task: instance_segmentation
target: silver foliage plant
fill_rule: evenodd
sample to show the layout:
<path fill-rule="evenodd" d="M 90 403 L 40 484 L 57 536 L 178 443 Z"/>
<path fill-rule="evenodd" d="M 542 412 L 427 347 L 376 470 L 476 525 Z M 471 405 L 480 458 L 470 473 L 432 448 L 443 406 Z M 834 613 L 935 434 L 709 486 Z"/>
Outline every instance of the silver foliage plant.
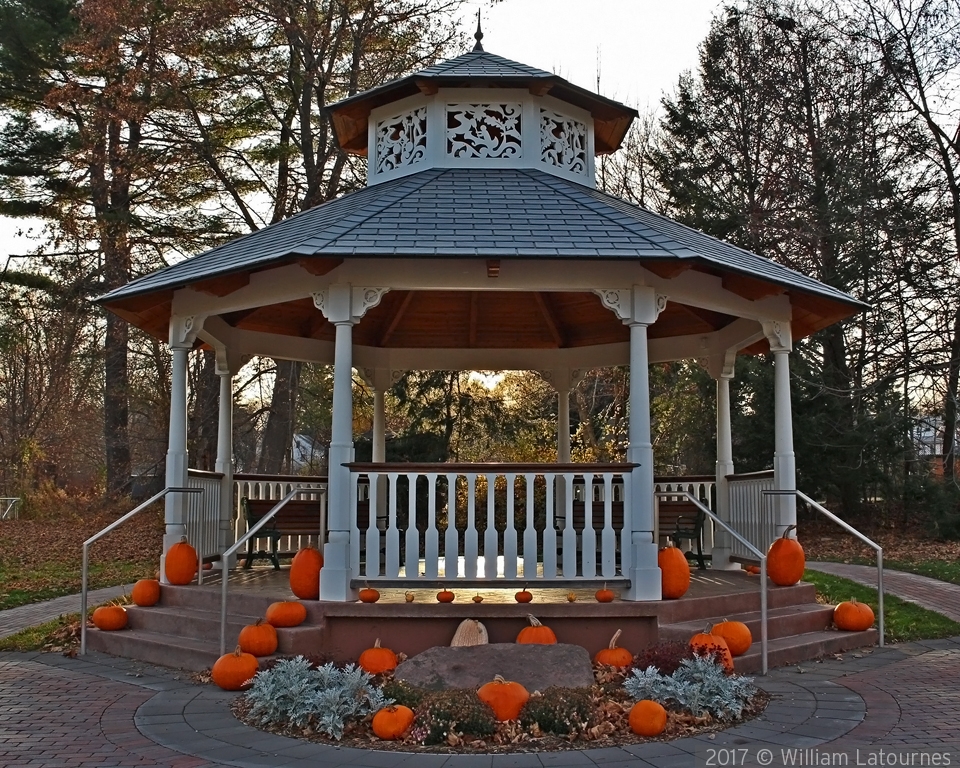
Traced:
<path fill-rule="evenodd" d="M 354 718 L 361 718 L 392 703 L 372 684 L 370 675 L 352 664 L 340 670 L 330 662 L 314 670 L 304 657 L 298 655 L 295 659 L 281 660 L 269 670 L 258 672 L 251 688 L 246 694 L 246 700 L 250 706 L 249 716 L 262 725 L 274 724 L 295 726 L 300 728 L 311 727 L 339 741 L 348 722 Z"/>
<path fill-rule="evenodd" d="M 708 657 L 698 656 L 692 659 L 683 659 L 680 667 L 671 676 L 662 675 L 653 665 L 644 670 L 635 669 L 624 683 L 625 691 L 635 700 L 652 699 L 666 706 L 671 706 L 691 712 L 695 716 L 700 717 L 708 713 L 720 720 L 726 721 L 739 719 L 747 703 L 756 693 L 752 677 L 727 676 L 722 667 Z"/>

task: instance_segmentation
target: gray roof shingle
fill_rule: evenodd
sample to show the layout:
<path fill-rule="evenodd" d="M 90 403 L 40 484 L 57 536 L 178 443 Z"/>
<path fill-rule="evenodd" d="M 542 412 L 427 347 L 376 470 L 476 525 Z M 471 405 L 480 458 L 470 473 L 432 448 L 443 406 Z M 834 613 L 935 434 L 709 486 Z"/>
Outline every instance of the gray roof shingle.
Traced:
<path fill-rule="evenodd" d="M 102 302 L 184 286 L 200 280 L 262 266 L 293 256 L 339 257 L 585 259 L 698 259 L 724 270 L 737 272 L 853 305 L 866 306 L 842 292 L 774 262 L 595 189 L 533 169 L 452 169 L 432 169 L 362 189 L 133 281 L 101 297 Z"/>

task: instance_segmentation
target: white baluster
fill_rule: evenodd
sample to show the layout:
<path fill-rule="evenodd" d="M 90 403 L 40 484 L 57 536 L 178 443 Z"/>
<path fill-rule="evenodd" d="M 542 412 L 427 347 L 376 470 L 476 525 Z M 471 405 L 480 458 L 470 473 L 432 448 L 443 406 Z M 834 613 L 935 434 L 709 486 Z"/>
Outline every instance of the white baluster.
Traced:
<path fill-rule="evenodd" d="M 353 578 L 358 578 L 360 574 L 360 543 L 361 535 L 358 517 L 358 503 L 359 493 L 358 489 L 359 473 L 351 472 L 349 476 L 350 522 L 350 559 Z"/>
<path fill-rule="evenodd" d="M 405 575 L 407 579 L 419 578 L 419 532 L 417 524 L 417 500 L 416 496 L 418 473 L 407 473 L 408 487 L 408 520 L 405 538 Z"/>
<path fill-rule="evenodd" d="M 622 493 L 623 497 L 624 521 L 623 528 L 620 535 L 621 546 L 620 547 L 620 572 L 624 575 L 628 573 L 631 566 L 631 559 L 632 515 L 631 499 L 632 487 L 631 481 L 632 477 L 630 473 L 624 473 L 622 476 L 623 488 Z"/>
<path fill-rule="evenodd" d="M 535 484 L 535 475 L 526 473 L 525 478 L 526 504 L 526 523 L 523 538 L 523 578 L 532 579 L 537 578 L 537 533 L 534 520 Z M 546 560 L 546 542 L 544 548 L 544 560 Z M 555 559 L 555 547 L 554 549 L 554 561 Z"/>
<path fill-rule="evenodd" d="M 575 578 L 577 574 L 577 537 L 573 522 L 573 475 L 565 472 L 563 476 L 565 491 L 565 526 L 562 537 L 563 550 L 562 555 L 562 570 L 564 578 Z"/>
<path fill-rule="evenodd" d="M 613 473 L 603 473 L 604 489 L 604 523 L 601 536 L 601 573 L 604 578 L 612 578 L 616 573 L 616 533 L 613 526 L 613 516 L 612 512 L 613 500 Z"/>
<path fill-rule="evenodd" d="M 475 496 L 477 475 L 473 473 L 466 473 L 467 485 L 467 526 L 464 533 L 464 578 L 473 579 L 477 578 L 478 566 L 479 536 L 476 527 L 476 500 Z"/>
<path fill-rule="evenodd" d="M 424 555 L 425 565 L 425 578 L 430 579 L 437 579 L 439 574 L 439 535 L 436 525 L 436 489 L 438 473 L 427 473 L 426 476 L 428 484 L 428 520 L 425 535 L 425 551 Z"/>
<path fill-rule="evenodd" d="M 513 579 L 517 578 L 518 552 L 518 539 L 515 524 L 515 510 L 516 474 L 506 474 L 506 526 L 504 532 L 503 548 L 504 578 Z"/>
<path fill-rule="evenodd" d="M 587 577 L 596 577 L 596 560 L 597 540 L 593 517 L 594 498 L 593 489 L 593 481 L 594 475 L 586 472 L 583 477 L 585 491 L 584 496 L 584 527 L 581 542 L 582 576 Z"/>
<path fill-rule="evenodd" d="M 398 473 L 388 473 L 388 498 L 389 504 L 388 527 L 386 533 L 386 553 L 385 574 L 387 578 L 397 578 L 399 574 L 399 530 L 397 524 L 397 503 L 398 489 L 397 485 Z"/>
<path fill-rule="evenodd" d="M 368 517 L 366 535 L 365 575 L 372 578 L 380 576 L 381 533 L 377 524 L 377 504 L 380 473 L 369 473 L 368 500 Z"/>
<path fill-rule="evenodd" d="M 557 538 L 554 515 L 554 492 L 556 476 L 552 474 L 544 474 L 545 486 L 545 513 L 546 521 L 543 536 L 543 579 L 548 580 L 555 579 L 557 575 Z"/>
<path fill-rule="evenodd" d="M 495 513 L 495 485 L 496 475 L 487 474 L 487 514 L 486 527 L 484 535 L 484 578 L 491 579 L 497 577 L 499 548 L 499 536 L 496 528 Z"/>
<path fill-rule="evenodd" d="M 456 496 L 457 474 L 447 474 L 447 525 L 444 538 L 444 577 L 450 579 L 458 577 L 459 548 L 459 538 L 456 526 Z"/>

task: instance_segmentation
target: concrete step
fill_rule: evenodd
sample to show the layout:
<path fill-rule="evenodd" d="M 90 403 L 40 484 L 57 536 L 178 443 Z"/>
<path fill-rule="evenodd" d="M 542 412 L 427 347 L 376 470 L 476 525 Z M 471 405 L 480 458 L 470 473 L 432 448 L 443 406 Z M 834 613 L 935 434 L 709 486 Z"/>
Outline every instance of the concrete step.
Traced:
<path fill-rule="evenodd" d="M 127 606 L 128 626 L 133 629 L 179 637 L 193 638 L 198 640 L 219 642 L 220 634 L 220 619 L 219 612 L 159 604 L 149 607 Z M 254 624 L 260 616 L 228 614 L 227 631 L 228 644 L 235 642 L 241 629 L 248 624 Z"/>
<path fill-rule="evenodd" d="M 760 610 L 760 592 L 759 577 L 749 577 L 758 585 L 755 592 L 734 592 L 706 597 L 691 598 L 687 596 L 677 600 L 664 600 L 660 607 L 660 625 L 682 623 L 689 621 L 701 621 L 703 617 L 729 617 L 733 614 L 756 611 Z M 768 581 L 768 610 L 797 605 L 811 604 L 816 602 L 816 589 L 814 585 L 803 582 L 787 587 L 778 587 Z M 737 573 L 732 576 L 722 571 L 708 571 L 694 571 L 695 578 L 723 582 L 729 580 L 741 583 L 744 577 Z"/>
<path fill-rule="evenodd" d="M 95 628 L 88 628 L 87 643 L 88 649 L 128 658 L 132 658 L 163 666 L 197 672 L 210 669 L 219 656 L 219 642 L 198 640 L 190 638 L 157 633 L 139 629 L 128 629 L 116 631 L 102 631 Z"/>
<path fill-rule="evenodd" d="M 772 668 L 809 661 L 826 656 L 855 649 L 876 645 L 878 638 L 878 630 L 871 629 L 861 632 L 849 632 L 834 630 L 827 630 L 811 632 L 768 640 L 768 668 Z M 734 659 L 735 672 L 746 673 L 759 673 L 762 668 L 760 644 L 757 640 L 744 655 Z"/>
<path fill-rule="evenodd" d="M 771 639 L 828 629 L 832 622 L 833 607 L 814 603 L 807 603 L 768 610 L 768 638 Z M 744 613 L 737 613 L 705 619 L 662 625 L 659 630 L 661 641 L 681 640 L 685 641 L 708 626 L 728 619 L 745 623 L 750 630 L 756 644 L 759 640 L 761 633 L 761 615 L 759 611 Z"/>

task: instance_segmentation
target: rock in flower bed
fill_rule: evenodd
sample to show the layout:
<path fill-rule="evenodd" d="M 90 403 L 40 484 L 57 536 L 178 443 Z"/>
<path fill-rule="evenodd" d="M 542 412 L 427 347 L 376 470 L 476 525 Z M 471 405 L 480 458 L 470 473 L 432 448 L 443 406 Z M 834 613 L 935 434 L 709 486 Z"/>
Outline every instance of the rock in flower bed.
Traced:
<path fill-rule="evenodd" d="M 587 688 L 552 687 L 533 692 L 516 719 L 498 722 L 492 709 L 471 690 L 425 691 L 386 675 L 374 677 L 351 665 L 339 669 L 332 664 L 316 665 L 301 657 L 281 661 L 257 674 L 249 691 L 234 703 L 235 715 L 250 725 L 284 735 L 353 747 L 432 752 L 517 752 L 591 748 L 644 741 L 630 730 L 628 720 L 631 709 L 639 699 L 653 699 L 667 708 L 667 726 L 657 739 L 672 739 L 725 728 L 761 713 L 768 697 L 753 686 L 752 678 L 726 674 L 711 656 L 674 659 L 666 651 L 663 666 L 672 660 L 671 674 L 662 674 L 653 666 L 623 670 L 595 665 L 595 684 Z M 375 712 L 393 703 L 411 708 L 416 718 L 399 739 L 385 742 L 374 735 L 371 725 Z"/>

